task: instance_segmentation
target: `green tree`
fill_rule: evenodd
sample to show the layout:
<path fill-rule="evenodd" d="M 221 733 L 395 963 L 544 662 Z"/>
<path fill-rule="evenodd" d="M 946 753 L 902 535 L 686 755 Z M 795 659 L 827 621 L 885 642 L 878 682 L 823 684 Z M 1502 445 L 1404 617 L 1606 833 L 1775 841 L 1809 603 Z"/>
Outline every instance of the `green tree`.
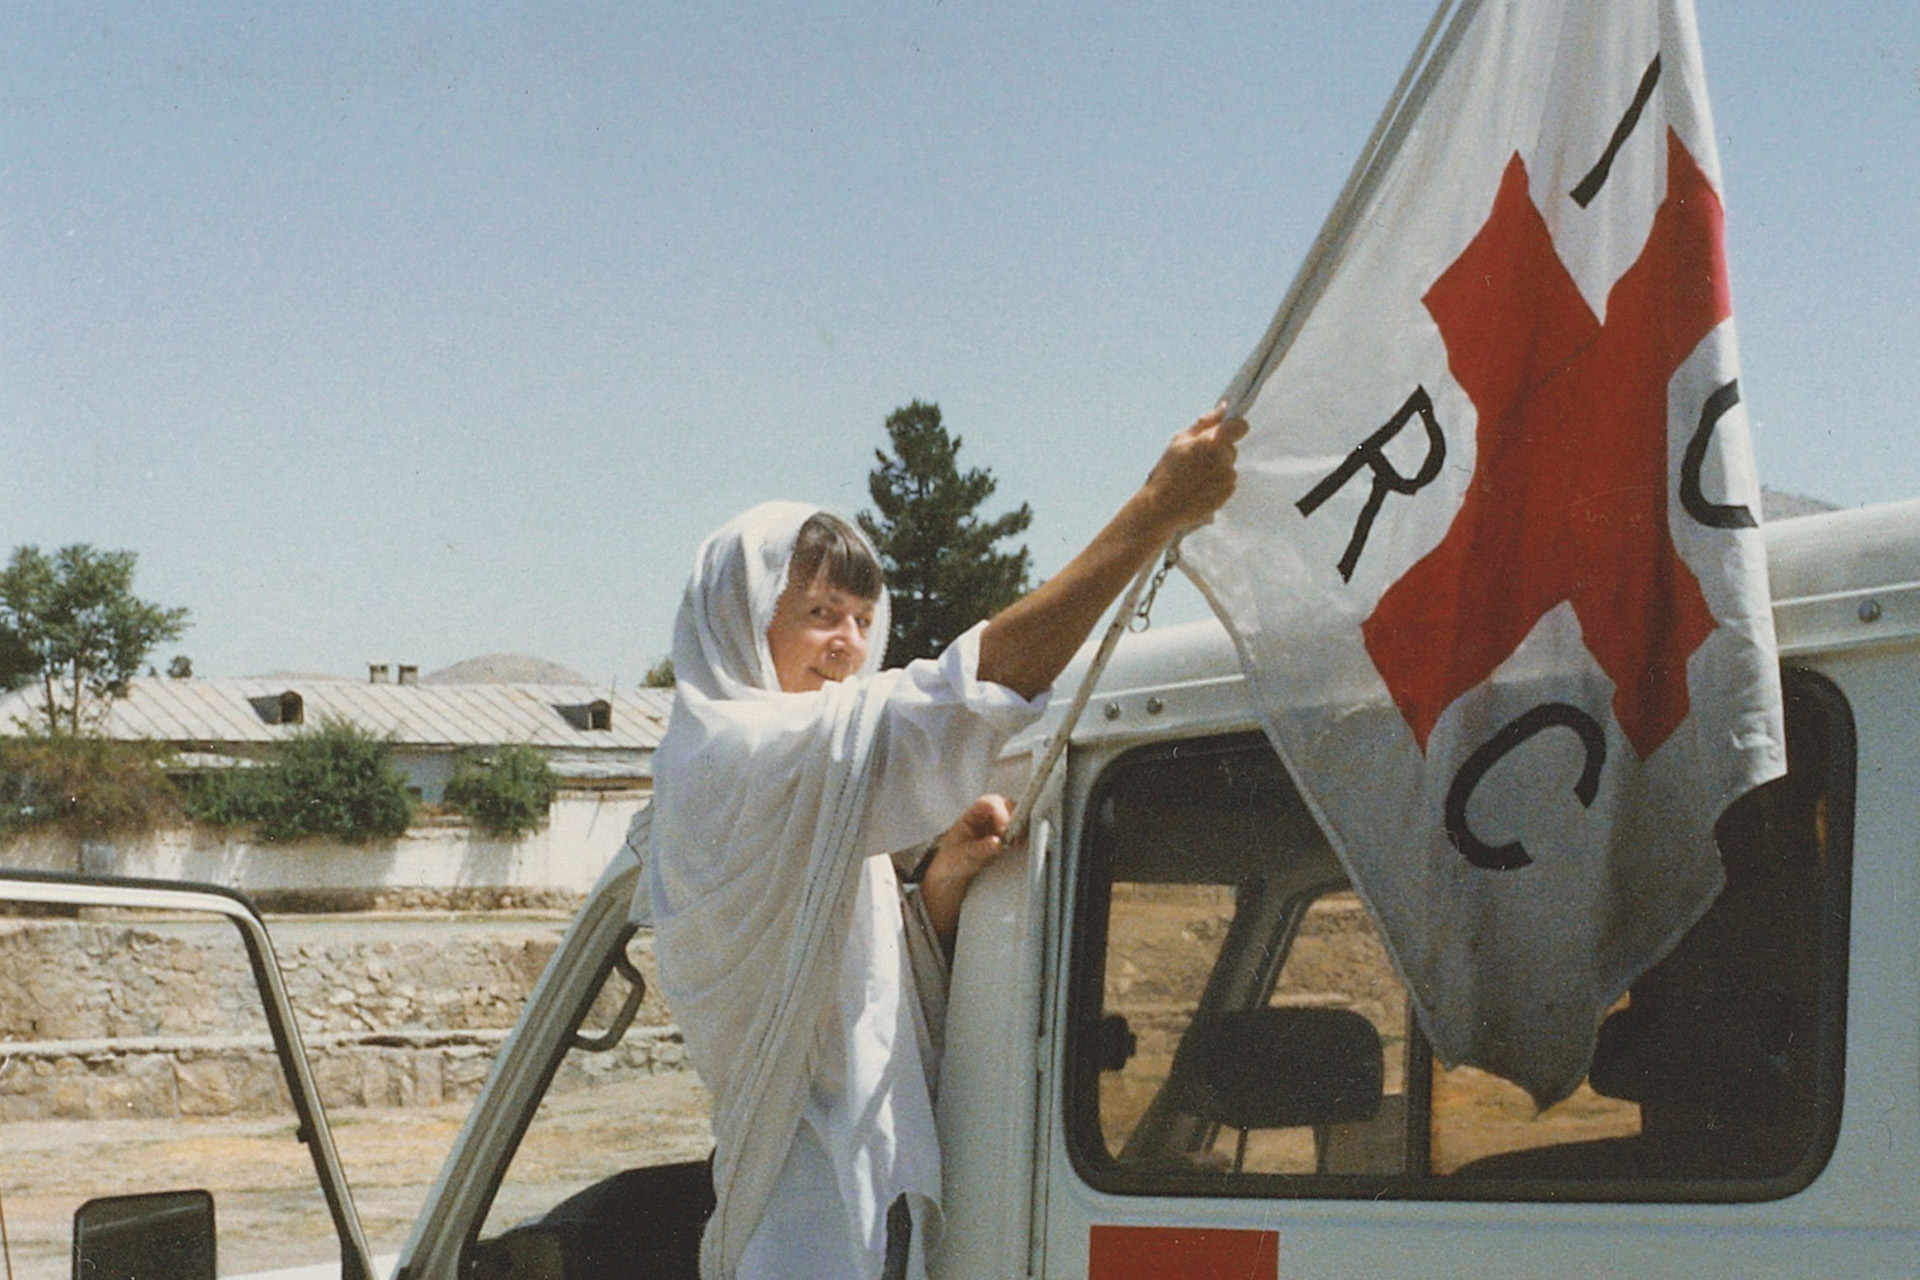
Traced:
<path fill-rule="evenodd" d="M 547 821 L 558 783 L 545 755 L 536 748 L 519 743 L 502 747 L 487 760 L 463 762 L 446 785 L 445 800 L 465 813 L 472 824 L 484 834 L 513 839 L 533 832 Z"/>
<path fill-rule="evenodd" d="M 74 544 L 49 556 L 33 545 L 18 546 L 0 577 L 0 683 L 12 689 L 37 681 L 43 694 L 40 710 L 46 731 L 78 734 L 91 711 L 122 695 L 154 646 L 180 637 L 190 617 L 186 608 L 167 608 L 139 599 L 132 590 L 137 554 L 131 551 L 100 551 L 86 544 Z"/>
<path fill-rule="evenodd" d="M 675 686 L 675 678 L 672 657 L 668 656 L 651 665 L 643 676 L 641 683 L 644 688 L 669 689 Z"/>
<path fill-rule="evenodd" d="M 995 491 L 998 482 L 985 467 L 961 471 L 956 460 L 963 438 L 947 435 L 938 405 L 915 400 L 890 414 L 885 425 L 893 453 L 876 451 L 877 466 L 869 473 L 869 492 L 878 513 L 860 512 L 857 520 L 879 552 L 888 580 L 892 612 L 887 659 L 894 665 L 935 654 L 970 625 L 1011 603 L 1027 589 L 1030 561 L 1028 548 L 1000 551 L 999 544 L 1026 531 L 1033 516 L 1027 504 L 993 519 L 982 519 L 977 510 Z"/>

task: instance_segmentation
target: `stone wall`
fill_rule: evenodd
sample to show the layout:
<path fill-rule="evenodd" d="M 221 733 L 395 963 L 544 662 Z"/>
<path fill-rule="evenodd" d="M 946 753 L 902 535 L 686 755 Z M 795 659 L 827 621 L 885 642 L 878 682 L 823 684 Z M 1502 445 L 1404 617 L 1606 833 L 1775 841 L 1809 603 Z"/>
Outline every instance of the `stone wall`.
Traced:
<path fill-rule="evenodd" d="M 85 1040 L 192 1036 L 217 1039 L 266 1033 L 259 997 L 236 930 L 223 923 L 163 924 L 101 921 L 22 921 L 0 926 L 0 1041 Z M 305 940 L 282 943 L 278 957 L 303 1034 L 401 1030 L 506 1029 L 558 943 L 555 926 L 458 934 L 429 923 L 372 931 L 342 921 L 336 941 L 315 937 L 326 929 L 302 930 Z"/>
<path fill-rule="evenodd" d="M 261 900 L 294 904 L 305 894 L 321 902 L 397 901 L 410 894 L 436 907 L 452 895 L 526 902 L 542 894 L 579 895 L 590 889 L 622 843 L 630 820 L 647 798 L 644 791 L 565 791 L 556 798 L 547 825 L 519 841 L 479 837 L 463 820 L 422 820 L 399 839 L 354 845 L 309 841 L 277 846 L 191 828 L 168 829 L 140 837 L 90 842 L 54 833 L 20 837 L 0 848 L 0 867 L 201 882 L 242 890 Z"/>
<path fill-rule="evenodd" d="M 146 1119 L 178 1116 L 291 1115 L 284 1073 L 264 1037 L 222 1042 L 195 1038 L 0 1045 L 0 1122 L 51 1119 Z M 328 1036 L 308 1040 L 306 1048 L 326 1108 L 431 1106 L 447 1102 L 470 1103 L 478 1096 L 505 1031 L 416 1036 Z M 577 1062 L 570 1060 L 551 1087 L 556 1094 L 629 1074 L 653 1074 L 684 1069 L 684 1053 L 678 1031 L 670 1027 L 635 1027 L 614 1050 Z"/>
<path fill-rule="evenodd" d="M 0 922 L 0 1120 L 283 1113 L 286 1089 L 236 931 L 222 923 L 11 920 Z M 559 921 L 481 924 L 343 921 L 305 924 L 280 946 L 280 959 L 301 1033 L 327 1106 L 411 1106 L 471 1100 L 559 938 Z M 586 1082 L 594 1075 L 681 1069 L 681 1041 L 657 997 L 650 995 L 620 1047 L 566 1067 L 556 1089 Z M 595 1020 L 603 1026 L 615 1000 L 606 995 Z M 635 943 L 636 958 L 649 967 L 647 938 Z"/>

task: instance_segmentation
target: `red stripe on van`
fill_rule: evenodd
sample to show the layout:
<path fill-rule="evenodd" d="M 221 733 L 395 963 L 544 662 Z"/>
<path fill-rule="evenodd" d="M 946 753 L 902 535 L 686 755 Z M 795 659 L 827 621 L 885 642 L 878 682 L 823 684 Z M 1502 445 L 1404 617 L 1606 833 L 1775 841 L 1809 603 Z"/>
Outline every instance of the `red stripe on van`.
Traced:
<path fill-rule="evenodd" d="M 1089 1280 L 1247 1280 L 1278 1280 L 1278 1232 L 1239 1229 L 1094 1225 L 1090 1231 Z"/>

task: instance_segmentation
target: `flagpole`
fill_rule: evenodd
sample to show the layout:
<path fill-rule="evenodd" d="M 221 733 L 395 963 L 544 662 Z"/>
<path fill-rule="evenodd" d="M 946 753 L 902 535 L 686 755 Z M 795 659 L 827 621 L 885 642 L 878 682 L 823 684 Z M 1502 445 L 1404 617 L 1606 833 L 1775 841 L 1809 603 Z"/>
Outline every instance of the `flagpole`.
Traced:
<path fill-rule="evenodd" d="M 1027 787 L 1013 810 L 1004 842 L 1008 847 L 1017 844 L 1024 838 L 1032 809 L 1066 748 L 1074 730 L 1108 661 L 1131 620 L 1145 586 L 1161 566 L 1163 555 L 1171 555 L 1181 535 L 1177 535 L 1164 548 L 1147 562 L 1125 592 L 1061 723 L 1048 740 L 1045 752 L 1030 774 Z"/>

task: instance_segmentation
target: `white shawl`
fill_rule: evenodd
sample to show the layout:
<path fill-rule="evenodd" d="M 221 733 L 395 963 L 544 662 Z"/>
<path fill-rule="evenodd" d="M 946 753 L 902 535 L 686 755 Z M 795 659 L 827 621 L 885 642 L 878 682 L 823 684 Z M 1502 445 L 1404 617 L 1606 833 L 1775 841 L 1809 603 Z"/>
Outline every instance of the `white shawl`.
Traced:
<path fill-rule="evenodd" d="M 824 1019 L 843 1005 L 841 967 L 867 857 L 938 833 L 985 784 L 986 769 L 1002 735 L 1037 708 L 998 686 L 978 686 L 957 660 L 879 673 L 889 609 L 879 600 L 866 661 L 857 677 L 808 694 L 780 693 L 766 637 L 799 527 L 817 508 L 780 502 L 754 507 L 704 542 L 676 622 L 672 657 L 678 686 L 668 731 L 654 757 L 655 799 L 628 839 L 646 864 L 634 918 L 654 924 L 662 990 L 680 1023 L 693 1061 L 714 1095 L 716 1209 L 702 1245 L 702 1276 L 729 1277 L 761 1217 L 808 1102 Z M 937 693 L 942 680 L 967 687 L 962 700 Z M 888 793 L 884 819 L 874 817 L 874 795 Z"/>

